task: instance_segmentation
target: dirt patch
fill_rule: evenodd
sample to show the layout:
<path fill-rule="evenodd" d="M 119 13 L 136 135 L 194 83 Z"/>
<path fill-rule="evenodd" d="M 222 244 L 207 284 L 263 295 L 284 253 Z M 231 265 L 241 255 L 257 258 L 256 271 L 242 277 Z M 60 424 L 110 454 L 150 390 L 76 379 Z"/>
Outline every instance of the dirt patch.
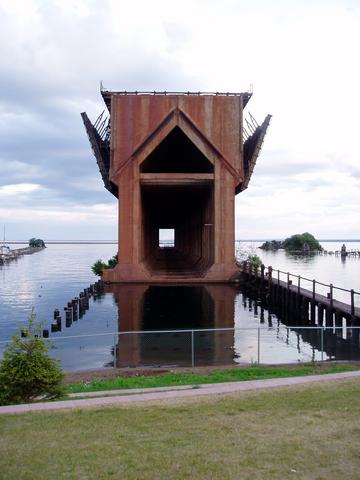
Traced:
<path fill-rule="evenodd" d="M 205 374 L 220 370 L 242 368 L 248 368 L 249 364 L 238 365 L 230 364 L 232 365 L 214 366 L 188 367 L 150 368 L 139 367 L 133 368 L 106 368 L 97 370 L 74 372 L 67 372 L 65 375 L 65 385 L 76 383 L 92 381 L 96 379 L 101 379 L 121 377 L 127 377 L 150 376 L 162 375 L 169 372 L 191 372 L 201 374 Z M 289 369 L 298 367 L 300 364 L 282 364 L 280 365 L 266 365 L 270 368 L 289 368 Z M 331 365 L 346 365 L 360 368 L 360 362 L 331 362 Z M 320 369 L 329 367 L 330 363 L 326 362 L 314 364 L 314 363 L 301 364 L 303 365 L 308 365 L 315 366 Z"/>
<path fill-rule="evenodd" d="M 108 368 L 110 369 L 105 369 L 89 371 L 75 372 L 69 372 L 65 374 L 65 384 L 70 384 L 82 382 L 88 382 L 97 379 L 101 379 L 121 377 L 151 376 L 160 375 L 166 373 L 170 371 L 170 369 L 164 369 L 160 368 L 156 369 L 142 369 L 138 368 L 126 369 Z"/>

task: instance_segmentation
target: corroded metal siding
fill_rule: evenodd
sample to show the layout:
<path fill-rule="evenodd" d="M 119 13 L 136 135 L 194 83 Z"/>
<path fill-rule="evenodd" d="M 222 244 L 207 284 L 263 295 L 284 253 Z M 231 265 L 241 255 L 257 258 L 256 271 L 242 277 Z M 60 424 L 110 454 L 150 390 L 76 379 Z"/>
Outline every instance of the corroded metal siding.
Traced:
<path fill-rule="evenodd" d="M 202 138 L 218 151 L 221 156 L 235 170 L 238 177 L 243 177 L 242 146 L 242 109 L 243 101 L 242 96 L 216 96 L 205 95 L 201 96 L 171 95 L 119 95 L 115 93 L 112 96 L 111 114 L 112 118 L 112 148 L 115 153 L 112 157 L 111 174 L 117 172 L 121 166 L 127 162 L 138 148 L 149 140 L 153 134 L 177 112 L 184 114 L 194 126 Z"/>

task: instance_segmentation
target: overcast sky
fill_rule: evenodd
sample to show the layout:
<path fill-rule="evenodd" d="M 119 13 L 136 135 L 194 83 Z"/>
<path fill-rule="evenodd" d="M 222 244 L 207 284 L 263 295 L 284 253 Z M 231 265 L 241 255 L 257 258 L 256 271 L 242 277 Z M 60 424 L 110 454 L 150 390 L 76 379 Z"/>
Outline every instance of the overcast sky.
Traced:
<path fill-rule="evenodd" d="M 101 79 L 106 88 L 116 90 L 246 91 L 253 85 L 253 96 L 246 108 L 260 123 L 269 112 L 273 117 L 248 190 L 238 195 L 236 201 L 236 237 L 242 239 L 265 238 L 281 238 L 308 230 L 319 238 L 360 238 L 360 145 L 359 134 L 360 96 L 360 0 L 354 0 L 220 0 L 145 1 L 74 0 L 0 0 L 0 226 L 6 223 L 7 239 L 27 239 L 33 236 L 48 239 L 115 239 L 117 235 L 117 200 L 104 188 L 79 113 L 86 110 L 93 121 L 104 108 L 99 91 Z"/>

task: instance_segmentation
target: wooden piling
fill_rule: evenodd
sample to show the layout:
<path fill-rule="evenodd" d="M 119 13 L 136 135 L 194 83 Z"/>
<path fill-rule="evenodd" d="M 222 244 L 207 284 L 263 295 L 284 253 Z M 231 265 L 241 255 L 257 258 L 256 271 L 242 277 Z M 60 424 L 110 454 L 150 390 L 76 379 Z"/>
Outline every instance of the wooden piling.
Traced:
<path fill-rule="evenodd" d="M 323 304 L 318 304 L 318 324 L 321 326 L 325 325 L 324 324 L 324 312 L 325 308 Z"/>
<path fill-rule="evenodd" d="M 335 312 L 335 325 L 338 326 L 342 326 L 343 321 L 343 317 L 341 312 L 337 310 Z"/>
<path fill-rule="evenodd" d="M 312 300 L 310 304 L 310 319 L 312 323 L 315 323 L 316 319 L 316 305 L 314 301 Z"/>

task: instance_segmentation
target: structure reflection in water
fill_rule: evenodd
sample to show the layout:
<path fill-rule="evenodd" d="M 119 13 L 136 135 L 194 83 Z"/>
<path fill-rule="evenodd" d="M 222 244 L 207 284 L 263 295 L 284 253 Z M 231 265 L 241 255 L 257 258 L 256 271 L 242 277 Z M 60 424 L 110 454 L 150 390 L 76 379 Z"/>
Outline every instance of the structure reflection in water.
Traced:
<path fill-rule="evenodd" d="M 116 366 L 166 364 L 189 365 L 193 346 L 196 352 L 196 363 L 209 365 L 216 364 L 229 364 L 233 362 L 233 352 L 234 334 L 233 330 L 217 332 L 205 330 L 220 328 L 234 328 L 234 311 L 235 299 L 237 292 L 235 287 L 225 285 L 187 286 L 123 285 L 107 285 L 107 292 L 112 292 L 118 305 L 119 311 L 119 332 L 146 331 L 141 333 L 120 335 L 116 355 Z M 189 332 L 182 332 L 178 330 L 203 329 L 194 336 Z M 155 333 L 166 330 L 166 333 Z M 150 331 L 154 333 L 145 333 Z"/>
<path fill-rule="evenodd" d="M 239 363 L 280 363 L 302 361 L 316 361 L 330 359 L 360 359 L 359 340 L 359 330 L 349 333 L 340 328 L 330 329 L 324 332 L 307 328 L 315 325 L 301 323 L 299 318 L 288 317 L 285 312 L 273 311 L 260 299 L 244 293 L 238 287 L 226 285 L 180 286 L 130 285 L 106 285 L 106 292 L 113 295 L 118 306 L 118 326 L 120 334 L 114 354 L 116 366 L 152 366 L 227 365 Z M 196 329 L 195 333 L 180 331 Z M 206 329 L 221 329 L 211 331 Z"/>

